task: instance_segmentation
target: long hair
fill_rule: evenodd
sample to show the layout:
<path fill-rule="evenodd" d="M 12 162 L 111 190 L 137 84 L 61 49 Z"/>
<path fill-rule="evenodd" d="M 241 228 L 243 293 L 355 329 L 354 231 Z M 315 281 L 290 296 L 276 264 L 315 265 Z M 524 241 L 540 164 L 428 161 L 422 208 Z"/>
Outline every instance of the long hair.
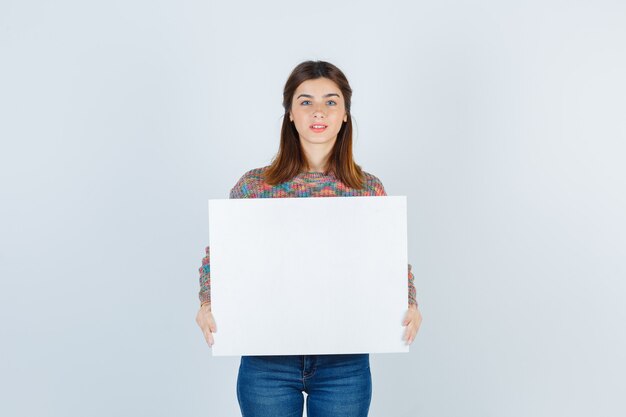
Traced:
<path fill-rule="evenodd" d="M 336 141 L 329 157 L 326 172 L 331 172 L 344 184 L 354 189 L 363 189 L 365 177 L 360 166 L 354 162 L 352 151 L 352 123 L 350 110 L 352 90 L 347 79 L 341 70 L 332 64 L 322 61 L 305 61 L 296 66 L 288 78 L 284 87 L 283 96 L 284 113 L 281 132 L 279 149 L 271 164 L 265 172 L 265 182 L 271 185 L 275 185 L 290 180 L 307 168 L 307 162 L 300 143 L 299 136 L 294 123 L 289 120 L 289 112 L 291 111 L 293 96 L 297 88 L 302 82 L 313 79 L 326 78 L 334 82 L 340 89 L 344 97 L 347 122 L 343 123 L 337 135 Z"/>

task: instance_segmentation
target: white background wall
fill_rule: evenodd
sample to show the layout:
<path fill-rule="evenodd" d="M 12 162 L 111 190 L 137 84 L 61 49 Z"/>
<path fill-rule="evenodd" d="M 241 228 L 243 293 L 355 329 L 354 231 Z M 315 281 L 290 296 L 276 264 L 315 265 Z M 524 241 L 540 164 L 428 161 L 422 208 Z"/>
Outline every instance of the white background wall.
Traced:
<path fill-rule="evenodd" d="M 513 1 L 259 2 L 214 2 L 186 0 L 26 1 L 0 0 L 0 416 L 237 416 L 235 385 L 238 358 L 212 358 L 195 321 L 199 266 L 208 239 L 207 198 L 223 198 L 245 170 L 268 164 L 277 149 L 283 85 L 293 66 L 306 59 L 325 59 L 344 69 L 354 89 L 353 112 L 358 130 L 355 145 L 356 161 L 382 180 L 389 194 L 409 196 L 409 246 L 424 323 L 409 355 L 372 355 L 374 393 L 370 416 L 486 417 L 617 416 L 625 415 L 626 321 L 626 167 L 626 4 L 620 1 Z"/>

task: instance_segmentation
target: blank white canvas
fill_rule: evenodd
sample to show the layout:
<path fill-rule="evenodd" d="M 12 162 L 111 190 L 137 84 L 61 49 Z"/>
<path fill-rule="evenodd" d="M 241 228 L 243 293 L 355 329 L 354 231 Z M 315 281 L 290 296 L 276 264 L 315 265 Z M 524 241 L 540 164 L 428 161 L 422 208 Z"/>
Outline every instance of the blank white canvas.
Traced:
<path fill-rule="evenodd" d="M 403 330 L 402 321 L 408 305 L 407 222 L 405 196 L 356 197 L 309 198 L 225 199 L 209 200 L 209 219 L 212 310 L 218 327 L 212 351 L 215 356 L 242 355 L 274 355 L 409 352 L 402 338 Z"/>

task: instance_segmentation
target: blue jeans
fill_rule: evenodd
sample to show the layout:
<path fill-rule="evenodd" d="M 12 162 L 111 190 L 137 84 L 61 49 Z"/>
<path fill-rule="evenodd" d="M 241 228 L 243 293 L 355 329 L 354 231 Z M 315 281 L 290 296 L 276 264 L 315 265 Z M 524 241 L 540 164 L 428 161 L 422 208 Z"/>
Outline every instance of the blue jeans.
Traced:
<path fill-rule="evenodd" d="M 243 417 L 302 417 L 304 401 L 303 391 L 307 393 L 307 417 L 364 417 L 368 415 L 372 392 L 371 374 L 369 364 L 369 354 L 341 354 L 337 355 L 254 356 L 242 356 L 237 381 L 237 396 Z"/>

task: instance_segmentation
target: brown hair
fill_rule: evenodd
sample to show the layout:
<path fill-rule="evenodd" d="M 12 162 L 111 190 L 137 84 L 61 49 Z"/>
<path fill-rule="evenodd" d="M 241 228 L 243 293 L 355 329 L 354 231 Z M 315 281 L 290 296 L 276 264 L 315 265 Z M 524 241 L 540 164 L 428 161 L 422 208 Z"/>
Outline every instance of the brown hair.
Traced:
<path fill-rule="evenodd" d="M 293 97 L 296 89 L 302 82 L 313 79 L 326 78 L 334 82 L 340 89 L 344 97 L 347 120 L 338 132 L 336 141 L 329 157 L 326 172 L 332 172 L 344 184 L 355 189 L 362 189 L 365 178 L 361 167 L 354 162 L 352 151 L 352 123 L 350 110 L 352 90 L 347 79 L 341 70 L 332 64 L 322 61 L 305 61 L 296 66 L 286 81 L 283 93 L 283 106 L 285 111 L 282 124 L 279 149 L 271 164 L 265 172 L 265 182 L 271 185 L 276 185 L 283 182 L 288 181 L 306 169 L 307 165 L 295 125 L 289 119 Z"/>

